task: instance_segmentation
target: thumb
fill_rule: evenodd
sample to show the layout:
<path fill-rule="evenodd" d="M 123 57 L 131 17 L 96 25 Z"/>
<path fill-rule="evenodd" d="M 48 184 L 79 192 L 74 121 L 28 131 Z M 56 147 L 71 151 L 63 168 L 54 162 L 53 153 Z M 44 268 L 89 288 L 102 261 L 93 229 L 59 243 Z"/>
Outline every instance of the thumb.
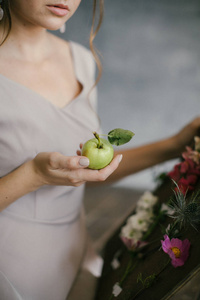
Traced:
<path fill-rule="evenodd" d="M 72 157 L 67 157 L 67 158 L 64 163 L 64 168 L 71 169 L 87 168 L 89 166 L 89 162 L 90 163 L 88 158 L 84 156 L 70 156 Z"/>
<path fill-rule="evenodd" d="M 51 153 L 50 158 L 50 164 L 53 169 L 63 168 L 64 169 L 72 169 L 85 168 L 89 166 L 89 162 L 90 163 L 88 158 L 84 156 L 65 156 L 59 153 Z"/>
<path fill-rule="evenodd" d="M 79 155 L 79 165 L 82 167 L 88 167 L 90 162 L 88 158 L 84 156 L 80 157 Z"/>

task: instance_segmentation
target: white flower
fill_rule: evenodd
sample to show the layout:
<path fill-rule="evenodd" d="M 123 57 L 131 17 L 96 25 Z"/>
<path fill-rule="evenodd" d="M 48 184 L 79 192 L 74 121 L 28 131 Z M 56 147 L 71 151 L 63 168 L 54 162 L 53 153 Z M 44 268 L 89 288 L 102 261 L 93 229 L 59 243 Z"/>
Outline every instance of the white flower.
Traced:
<path fill-rule="evenodd" d="M 194 137 L 195 145 L 195 151 L 200 151 L 200 137 L 196 136 Z"/>
<path fill-rule="evenodd" d="M 113 286 L 113 289 L 112 294 L 115 296 L 113 297 L 117 297 L 122 291 L 122 288 L 120 287 L 118 282 L 114 284 L 116 285 Z"/>
<path fill-rule="evenodd" d="M 131 224 L 127 224 L 126 222 L 126 226 L 125 224 L 121 229 L 121 235 L 125 237 L 130 238 L 131 236 L 132 229 Z"/>
<path fill-rule="evenodd" d="M 120 267 L 120 263 L 118 259 L 117 258 L 113 258 L 113 260 L 111 262 L 111 266 L 113 269 L 114 270 L 115 270 Z"/>
<path fill-rule="evenodd" d="M 136 207 L 136 211 L 143 210 L 151 210 L 158 200 L 158 197 L 153 195 L 151 192 L 147 191 L 140 197 L 140 198 L 137 203 Z"/>
<path fill-rule="evenodd" d="M 121 228 L 121 236 L 128 238 L 134 238 L 134 239 L 136 242 L 140 240 L 141 240 L 141 239 L 143 235 L 142 231 L 134 229 L 131 225 L 132 224 L 127 223 L 126 225 Z"/>
<path fill-rule="evenodd" d="M 144 211 L 142 210 L 128 218 L 127 222 L 133 229 L 144 232 L 145 231 L 147 231 L 150 223 L 153 216 L 152 212 Z"/>
<path fill-rule="evenodd" d="M 161 212 L 164 212 L 168 215 L 173 215 L 175 213 L 174 209 L 173 209 L 164 203 L 161 205 L 161 210 L 160 208 Z"/>

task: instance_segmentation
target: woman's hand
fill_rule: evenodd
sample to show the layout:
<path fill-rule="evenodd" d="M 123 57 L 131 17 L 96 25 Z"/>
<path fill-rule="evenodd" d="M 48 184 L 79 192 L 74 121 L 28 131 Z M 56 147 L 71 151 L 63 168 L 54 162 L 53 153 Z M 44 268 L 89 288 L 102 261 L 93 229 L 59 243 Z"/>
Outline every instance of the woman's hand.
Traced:
<path fill-rule="evenodd" d="M 65 156 L 57 152 L 44 152 L 39 154 L 32 160 L 34 171 L 41 185 L 58 185 L 75 186 L 79 186 L 85 182 L 104 181 L 116 170 L 121 160 L 121 155 L 117 155 L 108 166 L 103 169 L 99 170 L 93 170 L 87 169 L 89 162 L 88 158 L 83 156 L 70 156 L 72 157 Z"/>
<path fill-rule="evenodd" d="M 175 147 L 178 156 L 185 150 L 185 146 L 187 146 L 191 145 L 194 141 L 194 136 L 196 135 L 200 135 L 200 117 L 197 117 L 184 127 L 182 130 L 172 137 L 174 142 Z"/>

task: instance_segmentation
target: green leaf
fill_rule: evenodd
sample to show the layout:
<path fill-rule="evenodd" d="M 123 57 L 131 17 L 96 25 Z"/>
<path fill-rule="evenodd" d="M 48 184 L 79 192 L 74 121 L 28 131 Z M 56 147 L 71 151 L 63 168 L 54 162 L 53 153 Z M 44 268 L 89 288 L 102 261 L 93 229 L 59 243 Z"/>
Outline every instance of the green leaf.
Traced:
<path fill-rule="evenodd" d="M 111 130 L 108 134 L 108 139 L 110 143 L 117 146 L 122 145 L 130 141 L 134 135 L 135 134 L 131 131 L 118 128 L 117 129 Z"/>

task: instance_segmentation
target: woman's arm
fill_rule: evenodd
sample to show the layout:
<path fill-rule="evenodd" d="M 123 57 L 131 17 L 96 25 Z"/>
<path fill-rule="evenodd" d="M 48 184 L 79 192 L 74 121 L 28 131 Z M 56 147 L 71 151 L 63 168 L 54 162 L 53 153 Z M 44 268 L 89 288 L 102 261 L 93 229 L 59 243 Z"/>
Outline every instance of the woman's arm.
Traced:
<path fill-rule="evenodd" d="M 91 170 L 87 169 L 89 162 L 88 158 L 77 156 L 68 157 L 56 152 L 52 153 L 48 152 L 40 153 L 33 159 L 27 162 L 22 165 L 15 170 L 0 179 L 0 212 L 19 198 L 27 194 L 36 190 L 45 185 L 56 185 L 75 186 L 79 186 L 87 181 L 103 181 L 107 179 L 114 170 L 118 167 L 120 160 L 120 156 L 116 157 L 109 166 L 101 170 Z"/>
<path fill-rule="evenodd" d="M 0 211 L 1 211 L 12 203 L 19 198 L 26 194 L 35 190 L 40 187 L 40 183 L 39 180 L 33 171 L 33 163 L 34 162 L 30 161 L 26 163 L 25 163 L 21 166 L 12 172 L 5 176 L 0 179 Z"/>
<path fill-rule="evenodd" d="M 174 158 L 180 157 L 185 148 L 186 145 L 190 145 L 194 140 L 194 136 L 200 134 L 200 117 L 197 117 L 191 122 L 187 125 L 177 134 L 169 138 L 153 143 L 149 144 L 139 147 L 126 150 L 121 150 L 114 152 L 117 154 L 121 153 L 123 156 L 122 162 L 120 164 L 119 168 L 107 179 L 106 183 L 108 183 L 124 178 L 124 177 L 135 173 L 141 171 L 145 169 Z"/>
<path fill-rule="evenodd" d="M 123 158 L 118 170 L 115 171 L 107 181 L 108 182 L 115 181 L 127 176 L 138 172 L 163 162 L 177 157 L 174 152 L 173 139 L 169 138 L 161 141 L 134 148 L 121 151 Z M 119 150 L 114 153 L 118 154 Z"/>

